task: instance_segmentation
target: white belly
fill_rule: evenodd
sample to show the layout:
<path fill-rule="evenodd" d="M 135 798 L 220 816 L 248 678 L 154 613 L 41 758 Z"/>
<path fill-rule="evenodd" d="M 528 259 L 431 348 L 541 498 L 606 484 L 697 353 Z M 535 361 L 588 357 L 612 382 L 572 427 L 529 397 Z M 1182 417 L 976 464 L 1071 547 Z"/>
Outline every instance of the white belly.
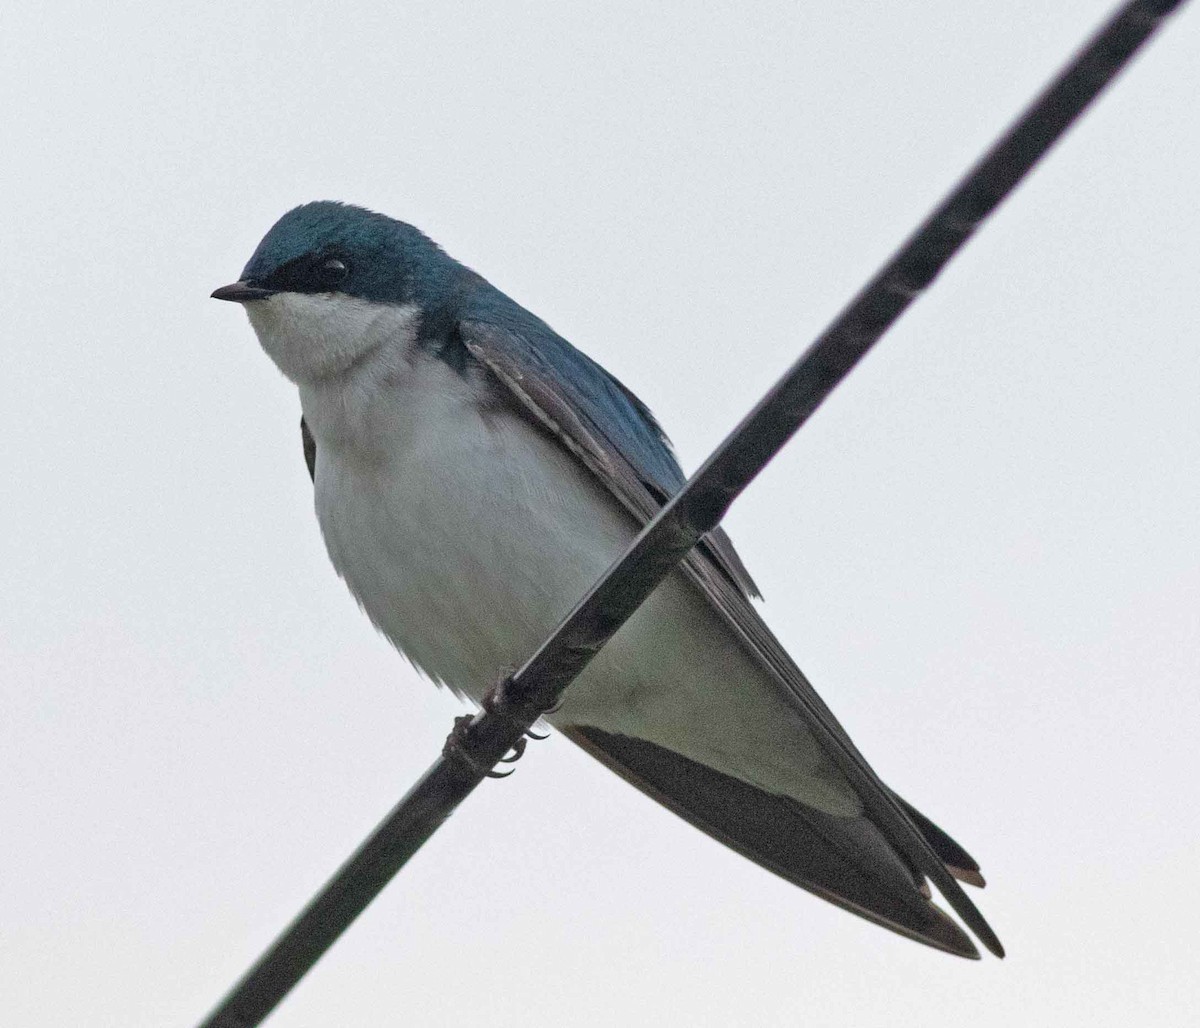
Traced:
<path fill-rule="evenodd" d="M 633 538 L 635 525 L 608 493 L 555 442 L 507 410 L 480 408 L 476 389 L 439 361 L 423 358 L 351 432 L 333 430 L 329 411 L 303 390 L 306 415 L 317 439 L 316 510 L 332 562 L 373 621 L 414 664 L 432 678 L 477 701 L 491 684 L 524 661 Z M 568 692 L 552 723 L 588 725 L 658 743 L 771 791 L 788 794 L 836 813 L 857 813 L 858 801 L 829 770 L 812 738 L 769 674 L 765 673 L 691 583 L 678 574 L 665 583 L 602 651 Z"/>

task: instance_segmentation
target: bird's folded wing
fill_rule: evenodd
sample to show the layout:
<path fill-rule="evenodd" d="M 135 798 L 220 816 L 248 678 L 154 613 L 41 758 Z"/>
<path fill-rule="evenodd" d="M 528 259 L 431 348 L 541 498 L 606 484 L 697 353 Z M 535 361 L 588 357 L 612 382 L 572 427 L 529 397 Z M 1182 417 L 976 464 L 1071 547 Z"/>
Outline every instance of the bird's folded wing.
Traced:
<path fill-rule="evenodd" d="M 753 654 L 773 675 L 828 754 L 854 788 L 876 828 L 902 859 L 931 880 L 954 910 L 992 953 L 1003 957 L 1003 945 L 915 822 L 901 800 L 879 779 L 822 700 L 750 604 L 739 579 L 746 574 L 727 539 L 714 533 L 690 554 L 682 568 Z M 619 431 L 607 430 L 579 399 L 578 391 L 547 355 L 547 348 L 571 347 L 557 335 L 533 340 L 512 327 L 465 319 L 458 326 L 465 349 L 547 430 L 588 467 L 641 525 L 653 517 L 661 505 L 661 482 L 647 483 L 637 469 L 642 463 Z M 747 853 L 748 843 L 735 846 Z M 855 902 L 844 896 L 846 906 Z M 596 364 L 590 368 L 605 374 Z"/>
<path fill-rule="evenodd" d="M 518 401 L 529 417 L 584 463 L 641 524 L 650 519 L 683 482 L 682 474 L 672 480 L 662 473 L 662 464 L 677 468 L 667 442 L 651 413 L 632 392 L 597 364 L 556 336 L 542 337 L 536 346 L 518 332 L 483 322 L 460 322 L 460 333 L 467 351 L 489 370 Z M 724 531 L 718 527 L 704 538 L 700 547 L 740 594 L 753 598 L 760 593 Z M 572 381 L 583 371 L 595 388 L 585 391 Z M 569 379 L 560 361 L 572 360 L 574 375 Z M 547 347 L 556 344 L 559 362 L 548 359 Z"/>

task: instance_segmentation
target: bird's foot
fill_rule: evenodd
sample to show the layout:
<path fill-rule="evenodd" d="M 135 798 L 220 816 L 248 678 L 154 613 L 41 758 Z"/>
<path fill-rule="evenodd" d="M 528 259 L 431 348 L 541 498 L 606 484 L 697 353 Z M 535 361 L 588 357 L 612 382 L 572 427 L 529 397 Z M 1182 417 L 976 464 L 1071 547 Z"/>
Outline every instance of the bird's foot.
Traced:
<path fill-rule="evenodd" d="M 463 715 L 455 718 L 454 725 L 443 746 L 443 755 L 448 758 L 458 760 L 479 775 L 490 778 L 507 778 L 513 771 L 500 772 L 485 766 L 472 754 L 469 737 L 474 715 Z M 520 738 L 518 746 L 514 748 L 512 756 L 501 758 L 502 762 L 510 763 L 519 758 L 524 749 L 525 740 Z"/>
<path fill-rule="evenodd" d="M 464 715 L 455 719 L 454 726 L 443 748 L 444 756 L 458 760 L 479 775 L 491 778 L 506 778 L 512 771 L 500 772 L 485 766 L 474 754 L 471 736 L 474 720 L 473 715 Z M 519 708 L 507 691 L 511 678 L 511 672 L 505 674 L 486 691 L 481 699 L 481 706 L 485 714 L 510 720 L 518 724 L 523 724 L 526 717 L 518 717 L 517 712 Z M 499 759 L 501 763 L 515 763 L 524 754 L 528 739 L 545 740 L 549 735 L 535 732 L 530 728 L 524 728 L 524 735 L 517 740 L 507 755 Z"/>
<path fill-rule="evenodd" d="M 510 671 L 501 676 L 483 695 L 481 705 L 486 712 L 503 716 L 510 716 L 513 704 L 506 692 L 512 678 L 512 672 Z M 512 758 L 505 758 L 505 762 L 513 762 L 523 754 L 525 747 L 525 739 L 521 739 L 514 749 Z M 549 737 L 548 733 L 536 733 L 530 728 L 525 729 L 524 735 L 536 741 L 543 741 Z M 559 708 L 557 707 L 543 713 L 553 713 Z"/>

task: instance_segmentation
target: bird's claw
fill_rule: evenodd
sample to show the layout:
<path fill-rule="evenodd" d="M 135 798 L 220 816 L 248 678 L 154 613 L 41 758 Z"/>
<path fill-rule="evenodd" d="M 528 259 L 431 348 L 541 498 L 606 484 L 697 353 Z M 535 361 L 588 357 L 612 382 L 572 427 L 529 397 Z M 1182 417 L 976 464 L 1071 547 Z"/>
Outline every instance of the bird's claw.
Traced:
<path fill-rule="evenodd" d="M 509 755 L 500 758 L 500 762 L 507 763 L 515 763 L 524 753 L 528 741 L 524 738 L 519 738 L 514 745 Z"/>

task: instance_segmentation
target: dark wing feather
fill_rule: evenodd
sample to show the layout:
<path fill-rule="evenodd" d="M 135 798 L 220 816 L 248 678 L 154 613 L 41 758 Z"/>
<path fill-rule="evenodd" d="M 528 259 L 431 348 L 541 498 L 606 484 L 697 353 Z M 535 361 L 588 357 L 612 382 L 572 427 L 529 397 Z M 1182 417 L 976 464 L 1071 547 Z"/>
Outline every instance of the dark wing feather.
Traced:
<path fill-rule="evenodd" d="M 771 670 L 819 740 L 855 789 L 879 831 L 900 857 L 930 879 L 986 947 L 999 957 L 1005 952 L 997 937 L 942 860 L 945 849 L 936 836 L 930 840 L 909 814 L 905 804 L 879 779 L 819 696 L 747 600 L 746 590 L 736 584 L 746 575 L 727 538 L 713 534 L 687 558 L 682 570 L 696 584 L 763 665 Z M 649 488 L 623 443 L 601 427 L 599 418 L 589 416 L 587 405 L 580 403 L 577 389 L 539 349 L 539 345 L 567 346 L 558 336 L 535 345 L 521 327 L 468 318 L 458 325 L 466 349 L 506 387 L 527 411 L 585 464 L 641 524 L 651 518 L 661 506 L 661 498 Z M 624 774 L 647 792 L 656 793 L 637 770 L 626 768 Z M 753 856 L 752 847 L 737 847 Z"/>

